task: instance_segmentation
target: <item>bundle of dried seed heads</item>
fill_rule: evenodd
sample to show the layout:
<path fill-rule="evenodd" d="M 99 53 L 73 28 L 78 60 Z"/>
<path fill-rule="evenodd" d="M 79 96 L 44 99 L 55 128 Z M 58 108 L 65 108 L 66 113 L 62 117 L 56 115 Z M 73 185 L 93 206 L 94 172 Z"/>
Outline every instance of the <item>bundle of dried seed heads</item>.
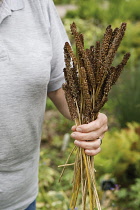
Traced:
<path fill-rule="evenodd" d="M 63 87 L 71 116 L 72 119 L 75 120 L 76 125 L 78 125 L 91 122 L 97 118 L 99 111 L 104 105 L 108 99 L 108 94 L 113 84 L 115 84 L 128 60 L 130 56 L 130 53 L 126 53 L 123 58 L 120 64 L 117 67 L 111 66 L 118 48 L 122 40 L 125 33 L 126 27 L 126 23 L 122 23 L 120 27 L 112 30 L 110 24 L 106 29 L 102 42 L 96 42 L 95 46 L 91 46 L 88 50 L 84 48 L 84 38 L 82 33 L 77 32 L 76 24 L 74 22 L 71 26 L 71 32 L 74 37 L 76 45 L 76 56 L 73 52 L 72 48 L 68 42 L 65 43 L 64 50 L 65 62 L 66 66 L 64 72 L 66 82 Z M 93 158 L 85 154 L 84 149 L 75 147 L 70 155 L 76 150 L 76 157 L 74 165 L 74 170 L 73 189 L 72 196 L 70 204 L 70 209 L 74 210 L 76 205 L 80 187 L 81 187 L 82 201 L 82 210 L 86 209 L 86 199 L 89 195 L 89 205 L 87 208 L 88 209 L 92 210 L 96 208 L 100 210 L 101 208 L 95 184 L 95 180 Z M 64 167 L 68 165 L 68 159 Z"/>

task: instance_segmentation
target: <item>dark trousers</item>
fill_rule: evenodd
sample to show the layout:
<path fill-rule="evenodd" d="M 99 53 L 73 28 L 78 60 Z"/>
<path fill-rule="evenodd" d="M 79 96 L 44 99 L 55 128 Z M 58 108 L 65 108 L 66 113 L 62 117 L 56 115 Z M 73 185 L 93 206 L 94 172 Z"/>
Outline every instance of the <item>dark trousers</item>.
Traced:
<path fill-rule="evenodd" d="M 34 201 L 24 210 L 36 210 L 36 201 Z"/>

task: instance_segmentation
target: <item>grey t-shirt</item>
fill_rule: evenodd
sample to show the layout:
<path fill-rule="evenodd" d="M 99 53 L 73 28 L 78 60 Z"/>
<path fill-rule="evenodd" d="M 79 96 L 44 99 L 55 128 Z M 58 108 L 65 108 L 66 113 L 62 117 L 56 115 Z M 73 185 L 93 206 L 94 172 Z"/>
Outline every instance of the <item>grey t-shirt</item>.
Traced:
<path fill-rule="evenodd" d="M 63 69 L 64 65 L 63 50 L 64 42 L 68 40 L 63 26 L 59 17 L 58 16 L 52 0 L 4 0 L 0 5 L 0 210 L 24 210 L 36 198 L 38 191 L 38 165 L 41 134 L 41 130 L 44 114 L 46 102 L 47 92 L 56 90 L 60 88 L 63 82 Z"/>

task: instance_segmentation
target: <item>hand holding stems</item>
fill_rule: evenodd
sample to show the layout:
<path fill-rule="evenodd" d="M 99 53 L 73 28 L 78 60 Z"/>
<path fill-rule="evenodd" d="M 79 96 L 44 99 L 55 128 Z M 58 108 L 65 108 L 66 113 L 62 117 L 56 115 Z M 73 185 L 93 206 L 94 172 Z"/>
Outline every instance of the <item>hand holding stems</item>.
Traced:
<path fill-rule="evenodd" d="M 101 150 L 100 144 L 101 146 L 101 140 L 104 136 L 105 132 L 108 130 L 107 121 L 107 117 L 105 114 L 101 113 L 99 113 L 97 119 L 87 124 L 80 125 L 78 126 L 74 125 L 72 128 L 73 133 L 72 131 L 71 137 L 75 139 L 74 144 L 77 146 L 85 149 L 85 153 L 88 155 L 93 156 L 97 155 Z"/>

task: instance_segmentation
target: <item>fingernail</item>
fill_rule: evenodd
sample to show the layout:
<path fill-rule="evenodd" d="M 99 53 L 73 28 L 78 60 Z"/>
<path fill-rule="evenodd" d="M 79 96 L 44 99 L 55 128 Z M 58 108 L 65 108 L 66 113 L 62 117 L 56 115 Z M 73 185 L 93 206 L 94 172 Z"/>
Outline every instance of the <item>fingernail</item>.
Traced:
<path fill-rule="evenodd" d="M 75 130 L 76 128 L 75 124 L 74 126 L 72 126 L 71 130 Z"/>
<path fill-rule="evenodd" d="M 77 135 L 75 133 L 71 133 L 71 137 L 73 138 Z"/>
<path fill-rule="evenodd" d="M 82 129 L 78 127 L 77 126 L 76 131 L 81 132 L 82 132 Z"/>
<path fill-rule="evenodd" d="M 74 143 L 74 144 L 79 145 L 79 141 L 75 140 Z"/>

